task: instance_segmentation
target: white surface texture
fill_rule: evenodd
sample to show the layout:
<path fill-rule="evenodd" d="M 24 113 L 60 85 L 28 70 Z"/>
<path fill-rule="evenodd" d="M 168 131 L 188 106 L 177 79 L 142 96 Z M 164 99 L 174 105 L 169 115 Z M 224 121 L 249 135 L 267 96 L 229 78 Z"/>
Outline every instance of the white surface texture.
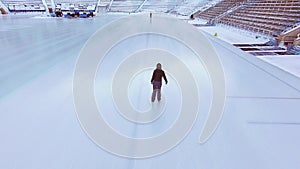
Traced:
<path fill-rule="evenodd" d="M 82 129 L 75 110 L 73 95 L 73 80 L 75 67 L 80 51 L 89 37 L 104 25 L 121 16 L 115 15 L 107 15 L 89 19 L 39 18 L 32 18 L 20 16 L 0 16 L 0 131 L 0 168 L 7 169 L 108 169 L 164 169 L 168 168 L 179 169 L 294 169 L 300 169 L 299 157 L 300 145 L 300 116 L 299 112 L 300 98 L 300 79 L 278 68 L 248 54 L 217 38 L 207 34 L 206 35 L 216 52 L 223 66 L 226 85 L 226 99 L 223 117 L 218 127 L 210 139 L 203 144 L 199 144 L 199 135 L 206 119 L 212 97 L 211 84 L 203 66 L 191 55 L 187 56 L 187 50 L 177 42 L 171 39 L 164 39 L 156 36 L 150 37 L 149 48 L 161 43 L 162 48 L 171 49 L 184 64 L 188 65 L 195 79 L 202 79 L 197 81 L 200 100 L 199 107 L 199 114 L 190 133 L 176 147 L 165 153 L 151 158 L 139 159 L 126 158 L 113 155 L 102 149 L 93 142 Z M 150 137 L 154 135 L 158 135 L 168 129 L 177 120 L 178 112 L 173 113 L 164 113 L 153 125 L 138 125 L 132 124 L 116 113 L 103 113 L 104 119 L 118 132 L 133 137 Z M 114 106 L 108 98 L 112 95 L 111 90 L 104 90 L 96 84 L 110 85 L 107 80 L 116 70 L 112 68 L 120 61 L 109 56 L 119 52 L 118 47 L 125 51 L 133 48 L 137 45 L 146 44 L 147 37 L 136 37 L 128 40 L 125 44 L 121 44 L 103 59 L 104 66 L 98 71 L 95 82 L 95 97 L 100 105 L 106 110 L 113 110 L 109 107 Z M 152 69 L 145 69 L 133 78 L 129 87 L 129 99 L 138 110 L 147 110 L 150 103 L 143 99 L 150 99 L 151 87 L 150 81 Z M 166 72 L 170 83 L 163 86 L 164 101 L 174 103 L 166 105 L 166 109 L 174 110 L 178 108 L 181 95 L 175 92 L 181 90 L 171 72 Z M 134 87 L 148 85 L 144 90 Z M 167 68 L 168 62 L 163 62 L 162 66 Z M 115 143 L 119 140 L 110 140 Z"/>

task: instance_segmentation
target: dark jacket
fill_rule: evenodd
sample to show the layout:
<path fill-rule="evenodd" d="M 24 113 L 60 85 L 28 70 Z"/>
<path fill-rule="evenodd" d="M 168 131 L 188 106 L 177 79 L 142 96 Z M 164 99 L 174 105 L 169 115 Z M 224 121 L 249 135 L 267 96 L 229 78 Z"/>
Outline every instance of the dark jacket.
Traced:
<path fill-rule="evenodd" d="M 159 69 L 155 69 L 152 76 L 151 81 L 152 84 L 154 82 L 152 81 L 157 81 L 161 82 L 162 80 L 162 76 L 167 84 L 168 82 L 166 76 L 163 70 Z"/>

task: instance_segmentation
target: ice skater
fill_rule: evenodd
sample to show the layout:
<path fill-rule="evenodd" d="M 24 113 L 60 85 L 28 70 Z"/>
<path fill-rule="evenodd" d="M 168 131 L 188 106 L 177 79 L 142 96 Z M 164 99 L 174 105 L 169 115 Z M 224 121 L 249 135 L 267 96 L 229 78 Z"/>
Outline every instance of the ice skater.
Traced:
<path fill-rule="evenodd" d="M 160 63 L 157 63 L 156 68 L 153 72 L 153 74 L 151 80 L 151 84 L 153 85 L 153 89 L 151 101 L 154 102 L 156 97 L 157 94 L 157 100 L 160 101 L 161 99 L 161 89 L 162 83 L 162 79 L 163 77 L 166 85 L 168 82 L 165 74 Z"/>

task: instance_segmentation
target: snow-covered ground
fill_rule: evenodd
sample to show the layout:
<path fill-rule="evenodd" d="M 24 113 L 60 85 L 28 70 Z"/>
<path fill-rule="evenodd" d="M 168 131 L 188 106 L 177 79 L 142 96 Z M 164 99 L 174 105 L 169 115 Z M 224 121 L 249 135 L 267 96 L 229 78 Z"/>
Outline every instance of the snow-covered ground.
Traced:
<path fill-rule="evenodd" d="M 300 55 L 278 55 L 276 56 L 260 56 L 259 58 L 268 62 L 296 76 L 300 78 Z"/>
<path fill-rule="evenodd" d="M 268 40 L 269 42 L 268 38 L 258 34 L 251 32 L 246 31 L 231 27 L 222 25 L 218 25 L 214 26 L 202 26 L 198 27 L 200 30 L 214 36 L 216 33 L 218 38 L 230 44 L 257 44 L 266 43 Z M 298 77 L 300 77 L 300 56 L 298 55 L 289 56 L 291 55 L 276 55 L 272 56 L 268 55 L 270 56 L 259 56 L 257 57 L 288 72 Z M 194 24 L 204 24 L 208 21 L 202 20 L 197 18 L 197 19 L 190 21 L 189 22 L 189 23 Z"/>

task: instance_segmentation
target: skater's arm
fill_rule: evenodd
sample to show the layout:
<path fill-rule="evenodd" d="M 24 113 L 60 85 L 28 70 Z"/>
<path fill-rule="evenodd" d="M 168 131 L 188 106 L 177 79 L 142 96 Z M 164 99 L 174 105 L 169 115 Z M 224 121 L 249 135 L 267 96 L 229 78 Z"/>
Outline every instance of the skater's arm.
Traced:
<path fill-rule="evenodd" d="M 164 78 L 166 85 L 168 82 L 168 81 L 164 72 L 163 73 L 163 78 Z"/>
<path fill-rule="evenodd" d="M 155 76 L 155 71 L 153 71 L 153 74 L 151 80 L 151 82 L 152 84 Z"/>

